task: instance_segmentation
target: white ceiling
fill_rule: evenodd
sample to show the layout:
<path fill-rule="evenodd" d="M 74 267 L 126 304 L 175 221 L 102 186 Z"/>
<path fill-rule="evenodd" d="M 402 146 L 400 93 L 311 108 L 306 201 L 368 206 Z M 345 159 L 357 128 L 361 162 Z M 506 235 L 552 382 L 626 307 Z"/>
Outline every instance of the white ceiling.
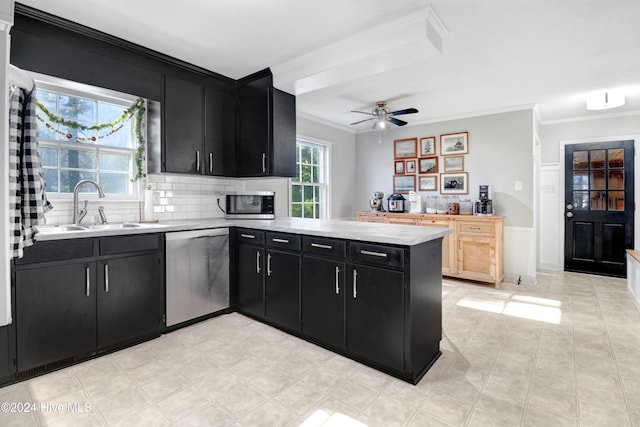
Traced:
<path fill-rule="evenodd" d="M 636 0 L 430 0 L 268 0 L 82 0 L 20 0 L 25 4 L 111 34 L 233 78 L 239 78 L 270 66 L 277 86 L 297 95 L 297 112 L 345 127 L 365 117 L 349 110 L 370 110 L 376 101 L 387 100 L 392 110 L 415 106 L 420 113 L 403 117 L 412 124 L 511 110 L 537 104 L 543 123 L 602 114 L 628 114 L 640 112 L 640 1 Z M 626 106 L 599 112 L 585 110 L 585 96 L 593 90 L 625 88 L 627 101 Z M 370 123 L 349 127 L 359 132 L 370 130 Z"/>

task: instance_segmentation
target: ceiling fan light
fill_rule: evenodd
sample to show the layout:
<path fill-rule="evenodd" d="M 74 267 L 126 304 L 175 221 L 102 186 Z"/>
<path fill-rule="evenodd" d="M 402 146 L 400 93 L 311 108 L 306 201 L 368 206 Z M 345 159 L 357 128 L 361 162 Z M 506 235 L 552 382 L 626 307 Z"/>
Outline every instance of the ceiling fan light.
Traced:
<path fill-rule="evenodd" d="M 625 104 L 625 97 L 624 93 L 618 90 L 611 90 L 607 91 L 600 91 L 592 93 L 587 97 L 586 108 L 589 110 L 599 110 L 616 108 Z"/>
<path fill-rule="evenodd" d="M 387 128 L 388 126 L 385 120 L 384 119 L 380 119 L 376 124 L 376 128 L 380 129 L 382 130 Z"/>

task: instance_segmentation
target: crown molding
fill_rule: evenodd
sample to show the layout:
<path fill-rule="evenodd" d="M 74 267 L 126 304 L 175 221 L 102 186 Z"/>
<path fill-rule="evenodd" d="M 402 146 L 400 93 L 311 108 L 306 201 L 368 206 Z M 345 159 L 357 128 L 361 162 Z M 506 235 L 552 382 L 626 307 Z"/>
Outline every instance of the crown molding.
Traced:
<path fill-rule="evenodd" d="M 7 31 L 13 26 L 14 20 L 14 0 L 3 0 L 0 4 L 0 31 Z"/>
<path fill-rule="evenodd" d="M 355 134 L 358 132 L 356 130 L 350 127 L 332 122 L 303 112 L 297 111 L 296 114 L 297 117 L 301 118 L 321 124 L 330 127 L 353 134 Z"/>
<path fill-rule="evenodd" d="M 586 116 L 579 116 L 562 119 L 548 120 L 541 120 L 539 125 L 551 125 L 569 123 L 587 121 L 600 120 L 633 116 L 640 115 L 640 110 L 634 110 L 617 113 L 613 113 L 592 115 Z"/>

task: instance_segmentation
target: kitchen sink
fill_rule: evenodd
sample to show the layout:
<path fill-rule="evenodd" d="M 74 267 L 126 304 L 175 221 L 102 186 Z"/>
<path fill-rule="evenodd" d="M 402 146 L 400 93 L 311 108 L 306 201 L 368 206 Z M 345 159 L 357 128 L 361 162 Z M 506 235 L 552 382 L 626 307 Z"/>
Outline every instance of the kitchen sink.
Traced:
<path fill-rule="evenodd" d="M 79 225 L 73 224 L 51 225 L 47 225 L 37 226 L 38 232 L 44 234 L 56 234 L 74 232 L 86 232 L 106 230 L 138 229 L 167 227 L 165 225 L 154 223 L 114 223 L 112 224 L 95 224 Z"/>

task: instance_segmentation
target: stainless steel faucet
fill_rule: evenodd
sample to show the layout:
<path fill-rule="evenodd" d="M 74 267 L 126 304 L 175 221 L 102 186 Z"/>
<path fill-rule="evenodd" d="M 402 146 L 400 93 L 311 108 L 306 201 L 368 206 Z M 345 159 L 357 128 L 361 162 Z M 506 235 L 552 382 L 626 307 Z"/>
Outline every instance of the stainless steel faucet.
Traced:
<path fill-rule="evenodd" d="M 73 224 L 79 224 L 87 213 L 87 202 L 85 199 L 85 207 L 79 213 L 78 208 L 78 195 L 80 187 L 85 184 L 91 184 L 95 186 L 98 192 L 98 197 L 104 199 L 105 195 L 100 185 L 96 182 L 92 180 L 80 180 L 76 185 L 74 189 L 73 210 Z M 106 217 L 103 211 L 101 217 L 104 223 L 106 223 Z"/>

